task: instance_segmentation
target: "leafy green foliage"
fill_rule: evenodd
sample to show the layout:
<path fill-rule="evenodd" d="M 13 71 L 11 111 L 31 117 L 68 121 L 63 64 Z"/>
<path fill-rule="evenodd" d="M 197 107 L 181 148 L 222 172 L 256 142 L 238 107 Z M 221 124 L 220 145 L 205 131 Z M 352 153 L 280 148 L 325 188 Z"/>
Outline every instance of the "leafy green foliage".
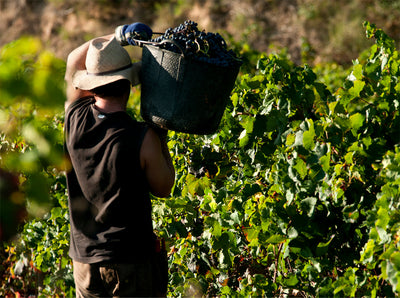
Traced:
<path fill-rule="evenodd" d="M 47 296 L 73 294 L 72 263 L 67 254 L 69 239 L 68 212 L 64 176 L 63 171 L 67 165 L 63 155 L 63 104 L 65 100 L 63 77 L 65 70 L 65 63 L 43 49 L 40 41 L 30 38 L 24 38 L 4 46 L 0 52 L 0 224 L 1 256 L 0 273 L 1 281 L 0 296 L 19 295 L 26 296 L 39 294 Z M 13 238 L 17 231 L 21 233 L 18 239 Z M 18 225 L 27 222 L 22 230 Z M 11 244 L 17 240 L 17 244 Z M 12 240 L 9 244 L 5 242 Z"/>
<path fill-rule="evenodd" d="M 214 135 L 200 136 L 169 132 L 169 143 L 177 173 L 175 186 L 170 198 L 153 200 L 154 227 L 168 241 L 170 274 L 169 296 L 268 296 L 291 295 L 328 296 L 394 296 L 400 294 L 400 215 L 400 176 L 399 55 L 392 40 L 381 30 L 366 22 L 365 26 L 367 37 L 375 39 L 375 44 L 357 60 L 346 74 L 330 65 L 326 69 L 295 65 L 284 55 L 256 54 L 244 46 L 242 52 L 247 61 L 237 82 L 218 132 Z M 26 295 L 40 286 L 43 295 L 73 295 L 71 260 L 65 255 L 68 244 L 68 221 L 64 178 L 57 170 L 64 161 L 50 148 L 60 148 L 62 141 L 62 117 L 53 112 L 52 116 L 32 117 L 46 107 L 29 97 L 29 101 L 21 100 L 17 104 L 5 101 L 9 119 L 16 123 L 2 133 L 0 167 L 10 172 L 20 171 L 15 197 L 29 197 L 41 207 L 40 198 L 50 197 L 55 206 L 44 218 L 27 221 L 17 245 L 8 245 L 2 253 L 5 257 L 1 268 L 3 284 L 0 295 L 23 289 Z M 16 65 L 37 65 L 37 55 L 28 54 Z M 133 94 L 133 107 L 130 112 L 138 117 L 139 91 Z M 43 276 L 42 286 L 32 282 L 32 276 Z M 27 95 L 41 88 L 32 88 L 26 83 Z M 7 83 L 11 86 L 14 79 L 9 74 Z"/>
<path fill-rule="evenodd" d="M 48 189 L 52 182 L 47 171 L 60 170 L 64 165 L 63 148 L 63 137 L 60 133 L 63 125 L 63 119 L 60 115 L 65 100 L 64 91 L 64 85 L 62 75 L 65 71 L 65 63 L 42 49 L 40 42 L 36 39 L 24 38 L 2 47 L 0 54 L 0 91 L 2 95 L 0 103 L 0 168 L 7 172 L 17 174 L 17 183 L 22 194 L 19 199 L 13 199 L 23 204 L 28 198 L 30 206 L 30 213 L 37 216 L 42 215 L 48 210 L 50 201 Z M 7 195 L 12 201 L 13 193 Z"/>
<path fill-rule="evenodd" d="M 59 206 L 52 208 L 50 212 L 41 219 L 34 219 L 27 222 L 24 226 L 18 243 L 14 246 L 8 246 L 5 251 L 6 255 L 2 264 L 3 268 L 2 272 L 5 279 L 2 287 L 0 293 L 5 294 L 9 294 L 17 292 L 23 296 L 35 295 L 39 294 L 43 296 L 54 296 L 61 295 L 71 297 L 74 295 L 74 284 L 72 272 L 72 262 L 68 256 L 69 240 L 69 224 L 67 200 L 65 189 L 65 179 L 64 175 L 58 175 L 53 177 L 54 181 L 52 188 L 52 197 L 58 199 Z"/>
<path fill-rule="evenodd" d="M 314 296 L 362 296 L 391 295 L 398 292 L 398 204 L 396 167 L 391 159 L 396 159 L 399 133 L 397 81 L 398 71 L 398 55 L 391 40 L 381 31 L 366 22 L 367 36 L 377 38 L 365 62 L 355 61 L 350 73 L 336 93 L 331 93 L 326 85 L 318 81 L 315 72 L 308 66 L 296 66 L 282 55 L 259 56 L 256 73 L 242 75 L 233 92 L 219 132 L 211 136 L 193 136 L 171 133 L 170 145 L 174 153 L 178 179 L 172 198 L 159 202 L 154 209 L 158 229 L 170 242 L 171 295 L 200 291 L 212 295 L 273 295 L 302 293 Z"/>

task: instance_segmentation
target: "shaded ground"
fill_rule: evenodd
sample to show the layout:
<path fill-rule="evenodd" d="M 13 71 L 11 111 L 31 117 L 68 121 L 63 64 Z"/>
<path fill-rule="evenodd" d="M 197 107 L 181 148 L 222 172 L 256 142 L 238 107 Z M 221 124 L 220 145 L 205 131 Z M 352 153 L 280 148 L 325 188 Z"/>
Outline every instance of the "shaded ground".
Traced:
<path fill-rule="evenodd" d="M 366 0 L 323 0 L 319 1 L 305 0 L 202 0 L 174 1 L 161 0 L 157 1 L 103 0 L 89 0 L 85 1 L 71 0 L 0 0 L 0 46 L 27 34 L 40 37 L 57 56 L 64 59 L 71 50 L 83 42 L 93 37 L 112 32 L 117 25 L 138 21 L 147 23 L 156 31 L 163 31 L 169 27 L 176 26 L 184 20 L 190 19 L 199 23 L 199 27 L 212 32 L 221 31 L 226 36 L 230 33 L 235 40 L 248 43 L 255 49 L 268 52 L 276 49 L 287 48 L 292 60 L 302 63 L 302 52 L 311 57 L 313 63 L 333 61 L 343 64 L 351 63 L 368 44 L 364 36 L 362 21 L 368 20 L 384 30 L 392 37 L 398 40 L 400 35 L 400 0 L 384 0 L 380 1 Z"/>

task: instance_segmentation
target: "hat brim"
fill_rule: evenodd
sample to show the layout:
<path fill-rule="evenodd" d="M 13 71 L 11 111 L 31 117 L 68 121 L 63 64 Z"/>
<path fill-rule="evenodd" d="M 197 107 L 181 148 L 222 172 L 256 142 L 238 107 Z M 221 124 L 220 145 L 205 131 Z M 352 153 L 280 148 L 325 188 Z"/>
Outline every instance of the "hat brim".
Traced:
<path fill-rule="evenodd" d="M 133 65 L 126 69 L 119 71 L 107 74 L 98 75 L 89 73 L 85 70 L 79 70 L 75 72 L 72 79 L 72 83 L 74 87 L 84 90 L 91 90 L 95 88 L 115 82 L 122 79 L 126 79 L 130 81 L 131 85 L 133 85 Z"/>

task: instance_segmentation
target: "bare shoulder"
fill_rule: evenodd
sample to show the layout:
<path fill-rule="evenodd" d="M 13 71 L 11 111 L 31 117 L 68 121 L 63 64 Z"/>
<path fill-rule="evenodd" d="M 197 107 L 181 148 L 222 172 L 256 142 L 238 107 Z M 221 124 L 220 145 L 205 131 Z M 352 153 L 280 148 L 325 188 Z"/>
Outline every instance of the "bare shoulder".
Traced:
<path fill-rule="evenodd" d="M 158 145 L 160 144 L 160 140 L 157 134 L 153 128 L 149 127 L 148 128 L 145 134 L 144 138 L 143 143 L 145 143 L 148 145 Z"/>
<path fill-rule="evenodd" d="M 159 138 L 155 130 L 150 127 L 146 131 L 140 151 L 141 159 L 147 160 L 150 158 L 154 158 L 154 154 L 161 155 L 161 143 Z"/>
<path fill-rule="evenodd" d="M 159 197 L 165 197 L 169 195 L 174 183 L 175 174 L 170 155 L 169 156 L 168 148 L 165 141 L 161 141 L 160 138 L 154 129 L 149 128 L 144 138 L 140 153 L 140 158 L 141 166 L 144 171 L 152 193 Z"/>

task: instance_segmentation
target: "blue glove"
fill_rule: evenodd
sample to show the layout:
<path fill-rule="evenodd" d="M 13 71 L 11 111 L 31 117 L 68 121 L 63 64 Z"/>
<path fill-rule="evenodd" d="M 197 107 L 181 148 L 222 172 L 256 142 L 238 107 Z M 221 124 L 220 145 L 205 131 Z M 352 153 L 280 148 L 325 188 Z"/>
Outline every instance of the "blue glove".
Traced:
<path fill-rule="evenodd" d="M 142 23 L 137 22 L 129 25 L 122 25 L 117 27 L 115 31 L 115 36 L 117 40 L 121 45 L 121 46 L 132 45 L 136 45 L 136 43 L 131 39 L 142 40 L 147 40 L 151 39 L 153 33 L 151 28 L 148 26 Z"/>

